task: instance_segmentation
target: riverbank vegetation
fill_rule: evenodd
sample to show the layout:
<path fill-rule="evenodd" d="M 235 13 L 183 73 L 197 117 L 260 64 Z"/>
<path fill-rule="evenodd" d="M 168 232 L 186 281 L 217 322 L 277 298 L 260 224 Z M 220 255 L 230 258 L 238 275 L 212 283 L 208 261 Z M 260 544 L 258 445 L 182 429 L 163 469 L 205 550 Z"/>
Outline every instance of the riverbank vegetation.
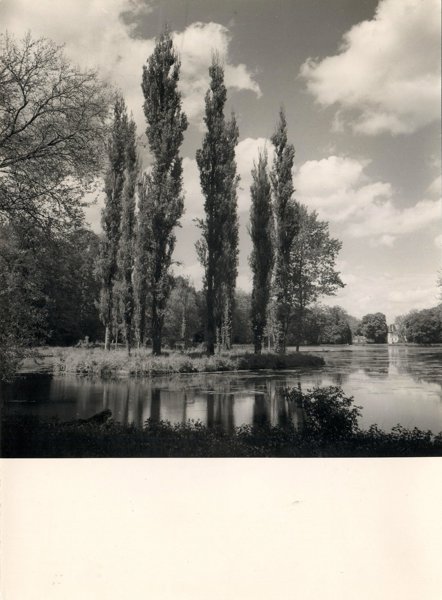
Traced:
<path fill-rule="evenodd" d="M 4 417 L 2 424 L 2 456 L 19 458 L 120 457 L 375 457 L 442 456 L 442 433 L 435 435 L 431 432 L 397 426 L 387 433 L 374 424 L 367 430 L 361 430 L 358 425 L 360 409 L 354 405 L 353 398 L 346 396 L 339 387 L 310 389 L 306 394 L 294 389 L 286 392 L 288 402 L 294 402 L 303 409 L 303 421 L 299 428 L 290 423 L 283 426 L 243 426 L 226 430 L 220 427 L 208 427 L 200 422 L 173 424 L 169 422 L 148 420 L 143 428 L 117 423 L 109 419 L 109 411 L 90 419 L 63 423 L 56 421 L 44 422 L 32 417 Z"/>
<path fill-rule="evenodd" d="M 54 358 L 54 371 L 58 373 L 71 373 L 104 376 L 145 376 L 164 375 L 176 373 L 194 373 L 244 370 L 281 369 L 289 369 L 303 367 L 315 367 L 322 366 L 324 362 L 322 358 L 314 355 L 301 353 L 292 353 L 281 355 L 274 353 L 265 353 L 258 355 L 251 353 L 240 353 L 232 351 L 209 356 L 203 351 L 176 352 L 164 353 L 160 356 L 153 355 L 149 350 L 143 349 L 133 351 L 129 357 L 123 348 L 109 352 L 101 348 L 65 348 L 58 348 Z"/>

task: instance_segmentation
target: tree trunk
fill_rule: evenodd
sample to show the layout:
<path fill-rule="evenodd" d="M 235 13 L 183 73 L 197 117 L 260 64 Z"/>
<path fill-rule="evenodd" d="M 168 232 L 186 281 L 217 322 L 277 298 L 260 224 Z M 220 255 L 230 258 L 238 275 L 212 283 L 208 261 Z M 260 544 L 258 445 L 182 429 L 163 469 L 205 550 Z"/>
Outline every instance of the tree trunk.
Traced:
<path fill-rule="evenodd" d="M 152 334 L 152 354 L 156 356 L 157 356 L 161 355 L 162 345 L 161 334 L 158 330 L 154 331 L 153 329 Z"/>
<path fill-rule="evenodd" d="M 214 310 L 213 285 L 212 275 L 209 271 L 208 276 L 208 285 L 206 294 L 207 316 L 206 331 L 206 335 L 207 355 L 213 355 L 215 351 L 215 340 L 216 332 Z"/>
<path fill-rule="evenodd" d="M 157 356 L 161 355 L 162 347 L 162 320 L 158 312 L 158 308 L 155 295 L 152 302 L 152 328 L 151 326 L 152 334 L 152 351 L 153 355 Z"/>
<path fill-rule="evenodd" d="M 105 330 L 105 344 L 104 348 L 109 351 L 110 349 L 110 329 L 109 325 L 106 325 Z"/>
<path fill-rule="evenodd" d="M 262 337 L 258 335 L 255 335 L 254 344 L 254 353 L 257 354 L 261 354 L 262 350 Z"/>

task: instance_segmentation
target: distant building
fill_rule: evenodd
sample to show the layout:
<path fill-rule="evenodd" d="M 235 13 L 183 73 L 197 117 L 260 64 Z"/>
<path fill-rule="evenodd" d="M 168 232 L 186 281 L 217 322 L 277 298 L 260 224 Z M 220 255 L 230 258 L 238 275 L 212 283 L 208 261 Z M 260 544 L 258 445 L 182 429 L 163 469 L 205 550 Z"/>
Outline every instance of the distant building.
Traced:
<path fill-rule="evenodd" d="M 367 344 L 368 342 L 367 338 L 365 336 L 361 335 L 354 335 L 352 339 L 353 344 Z"/>
<path fill-rule="evenodd" d="M 388 344 L 397 344 L 401 341 L 397 327 L 395 324 L 392 324 L 388 326 L 388 334 L 387 338 Z"/>

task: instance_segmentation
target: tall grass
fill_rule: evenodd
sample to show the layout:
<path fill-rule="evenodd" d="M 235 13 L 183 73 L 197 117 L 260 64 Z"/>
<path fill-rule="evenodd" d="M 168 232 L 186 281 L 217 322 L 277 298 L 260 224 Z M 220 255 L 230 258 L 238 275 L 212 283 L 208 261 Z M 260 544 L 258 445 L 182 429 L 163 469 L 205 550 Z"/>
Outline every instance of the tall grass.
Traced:
<path fill-rule="evenodd" d="M 55 371 L 59 373 L 72 373 L 104 376 L 145 376 L 164 375 L 176 373 L 190 373 L 244 370 L 277 369 L 283 369 L 307 366 L 319 366 L 324 364 L 322 358 L 308 354 L 296 353 L 281 356 L 270 353 L 257 356 L 253 354 L 240 354 L 233 352 L 211 356 L 207 356 L 200 353 L 183 353 L 173 352 L 159 356 L 153 356 L 149 350 L 144 349 L 134 350 L 130 356 L 122 349 L 107 351 L 100 348 L 58 348 L 54 364 Z"/>

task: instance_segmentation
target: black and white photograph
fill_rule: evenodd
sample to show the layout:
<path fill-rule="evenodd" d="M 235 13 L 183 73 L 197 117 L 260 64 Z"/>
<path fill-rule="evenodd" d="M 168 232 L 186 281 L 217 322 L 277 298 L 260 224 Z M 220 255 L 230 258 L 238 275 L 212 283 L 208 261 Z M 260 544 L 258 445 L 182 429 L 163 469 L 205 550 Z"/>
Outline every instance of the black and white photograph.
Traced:
<path fill-rule="evenodd" d="M 167 0 L 54 1 L 3 0 L 0 4 L 1 39 L 0 78 L 0 337 L 3 457 L 310 457 L 441 456 L 442 448 L 442 354 L 440 86 L 440 3 L 436 0 L 304 0 L 272 2 L 266 0 L 192 1 Z"/>
<path fill-rule="evenodd" d="M 6 600 L 113 600 L 143 598 L 155 600 L 440 600 L 442 537 L 442 229 L 441 178 L 441 0 L 0 0 L 0 398 L 1 420 L 0 503 L 0 596 Z"/>

